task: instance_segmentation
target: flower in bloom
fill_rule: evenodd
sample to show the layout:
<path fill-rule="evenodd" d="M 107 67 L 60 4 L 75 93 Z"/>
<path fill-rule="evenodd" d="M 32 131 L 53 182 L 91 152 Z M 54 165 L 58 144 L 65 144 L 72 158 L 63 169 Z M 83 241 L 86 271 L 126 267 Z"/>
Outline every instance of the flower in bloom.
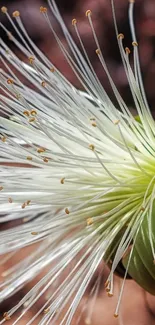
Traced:
<path fill-rule="evenodd" d="M 1 232 L 0 243 L 1 265 L 11 258 L 16 261 L 16 256 L 21 256 L 20 260 L 4 272 L 0 287 L 0 303 L 12 296 L 28 283 L 40 275 L 36 283 L 16 305 L 4 314 L 0 324 L 10 319 L 16 311 L 21 310 L 13 324 L 17 324 L 42 296 L 47 296 L 40 309 L 27 324 L 32 324 L 39 314 L 43 316 L 38 324 L 53 324 L 61 317 L 59 324 L 71 324 L 75 312 L 93 276 L 103 260 L 109 265 L 109 273 L 105 286 L 109 296 L 114 294 L 114 272 L 122 273 L 123 279 L 114 316 L 118 316 L 125 280 L 128 275 L 135 279 L 142 287 L 151 293 L 155 293 L 154 277 L 155 259 L 154 215 L 155 203 L 155 123 L 150 111 L 144 90 L 139 62 L 138 49 L 133 20 L 133 0 L 129 4 L 129 19 L 132 37 L 132 50 L 124 47 L 123 41 L 124 35 L 118 32 L 114 4 L 112 0 L 112 10 L 120 54 L 130 89 L 134 107 L 137 111 L 138 118 L 134 118 L 112 80 L 105 61 L 94 29 L 92 14 L 90 10 L 85 13 L 91 28 L 97 56 L 111 86 L 117 101 L 115 106 L 103 88 L 92 66 L 79 33 L 77 20 L 73 19 L 72 24 L 81 48 L 76 46 L 60 15 L 54 0 L 48 0 L 49 7 L 62 29 L 70 50 L 67 50 L 56 33 L 50 20 L 47 8 L 41 7 L 40 9 L 65 58 L 86 92 L 76 89 L 34 44 L 25 30 L 19 11 L 15 11 L 12 18 L 5 7 L 1 8 L 2 13 L 6 15 L 15 31 L 11 33 L 1 22 L 1 27 L 7 34 L 11 42 L 30 63 L 25 64 L 2 39 L 0 43 L 0 56 L 2 64 L 0 82 L 1 86 L 0 147 L 0 223 L 8 222 L 11 226 Z M 30 246 L 29 254 L 22 256 L 22 249 Z M 97 295 L 96 282 L 92 294 Z M 133 67 L 130 62 L 131 54 L 134 61 Z"/>

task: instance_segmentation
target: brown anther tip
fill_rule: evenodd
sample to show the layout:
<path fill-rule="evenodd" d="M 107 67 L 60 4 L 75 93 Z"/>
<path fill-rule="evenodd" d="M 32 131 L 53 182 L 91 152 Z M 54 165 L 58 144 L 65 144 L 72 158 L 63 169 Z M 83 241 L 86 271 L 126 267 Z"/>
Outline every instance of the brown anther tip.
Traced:
<path fill-rule="evenodd" d="M 31 231 L 31 235 L 35 235 L 33 236 L 38 235 L 38 232 L 33 231 L 32 233 Z"/>
<path fill-rule="evenodd" d="M 31 201 L 32 200 L 27 200 L 26 204 L 29 205 L 30 205 Z"/>
<path fill-rule="evenodd" d="M 141 210 L 141 211 L 145 211 L 145 209 L 142 205 Z"/>
<path fill-rule="evenodd" d="M 35 121 L 35 117 L 33 117 L 29 119 L 29 123 L 30 123 Z"/>
<path fill-rule="evenodd" d="M 32 157 L 31 156 L 27 156 L 26 159 L 32 161 Z"/>
<path fill-rule="evenodd" d="M 41 147 L 37 149 L 38 154 L 39 153 L 41 153 L 45 152 L 45 149 Z"/>
<path fill-rule="evenodd" d="M 91 15 L 92 14 L 91 10 L 87 10 L 85 14 L 86 16 L 87 17 Z"/>
<path fill-rule="evenodd" d="M 134 41 L 133 40 L 132 45 L 137 47 L 138 45 L 138 43 Z"/>
<path fill-rule="evenodd" d="M 131 52 L 129 48 L 127 47 L 126 46 L 125 50 L 127 54 L 130 54 Z"/>
<path fill-rule="evenodd" d="M 37 115 L 37 111 L 33 109 L 33 110 L 30 111 L 30 114 L 33 116 Z"/>
<path fill-rule="evenodd" d="M 115 313 L 114 316 L 116 319 L 118 316 L 118 314 Z"/>
<path fill-rule="evenodd" d="M 65 178 L 61 178 L 60 183 L 63 184 L 64 184 Z"/>
<path fill-rule="evenodd" d="M 94 127 L 98 126 L 97 125 L 94 121 L 91 125 Z"/>
<path fill-rule="evenodd" d="M 90 150 L 94 151 L 95 150 L 95 146 L 92 144 L 90 144 L 89 147 Z"/>
<path fill-rule="evenodd" d="M 29 56 L 31 57 L 28 57 L 29 63 L 32 64 L 34 63 L 35 58 L 33 56 Z"/>
<path fill-rule="evenodd" d="M 48 163 L 49 159 L 48 161 L 48 158 L 44 157 L 43 161 L 46 163 Z"/>
<path fill-rule="evenodd" d="M 20 12 L 18 11 L 14 11 L 12 14 L 13 17 L 19 17 L 20 16 Z"/>
<path fill-rule="evenodd" d="M 109 284 L 110 283 L 109 280 L 107 280 L 104 285 L 104 286 L 106 289 Z"/>
<path fill-rule="evenodd" d="M 90 121 L 96 121 L 95 117 L 90 117 Z"/>
<path fill-rule="evenodd" d="M 124 35 L 125 34 L 121 33 L 119 34 L 118 34 L 117 38 L 120 39 L 124 39 Z"/>
<path fill-rule="evenodd" d="M 7 13 L 8 10 L 7 7 L 3 6 L 2 8 L 1 6 L 1 12 L 3 13 Z"/>
<path fill-rule="evenodd" d="M 112 297 L 113 295 L 113 293 L 108 292 L 108 297 Z"/>
<path fill-rule="evenodd" d="M 6 311 L 3 315 L 3 318 L 7 321 L 9 321 L 11 318 Z"/>
<path fill-rule="evenodd" d="M 9 204 L 10 203 L 14 202 L 13 201 L 11 197 L 9 198 L 8 199 Z"/>
<path fill-rule="evenodd" d="M 8 139 L 4 136 L 1 138 L 2 142 L 6 142 L 6 139 Z"/>
<path fill-rule="evenodd" d="M 23 203 L 21 207 L 22 207 L 23 210 L 26 206 L 26 203 Z"/>
<path fill-rule="evenodd" d="M 9 78 L 8 80 L 7 78 L 7 83 L 9 84 L 13 84 L 14 83 L 13 79 Z"/>
<path fill-rule="evenodd" d="M 72 25 L 76 25 L 77 24 L 77 20 L 75 19 L 76 18 L 72 19 Z"/>
<path fill-rule="evenodd" d="M 100 55 L 101 54 L 100 49 L 96 49 L 95 51 L 97 55 Z"/>
<path fill-rule="evenodd" d="M 42 81 L 41 83 L 42 87 L 45 87 L 46 85 L 45 81 Z"/>
<path fill-rule="evenodd" d="M 0 191 L 3 190 L 3 186 L 0 186 Z"/>
<path fill-rule="evenodd" d="M 65 208 L 65 213 L 67 214 L 71 213 L 70 212 L 68 208 Z"/>
<path fill-rule="evenodd" d="M 47 314 L 50 310 L 49 306 L 48 308 L 44 309 L 43 314 Z"/>
<path fill-rule="evenodd" d="M 28 110 L 24 110 L 26 111 L 23 111 L 23 114 L 28 117 L 30 116 L 30 112 Z"/>
<path fill-rule="evenodd" d="M 114 125 L 118 125 L 120 121 L 121 120 L 117 120 L 113 121 Z"/>
<path fill-rule="evenodd" d="M 110 289 L 108 288 L 106 288 L 106 292 L 109 293 L 110 291 Z"/>
<path fill-rule="evenodd" d="M 88 218 L 87 221 L 87 226 L 89 226 L 93 224 L 93 218 Z"/>
<path fill-rule="evenodd" d="M 55 68 L 53 67 L 51 68 L 50 69 L 51 72 L 55 72 Z"/>
<path fill-rule="evenodd" d="M 42 6 L 40 8 L 40 12 L 43 13 L 47 13 L 47 8 Z"/>

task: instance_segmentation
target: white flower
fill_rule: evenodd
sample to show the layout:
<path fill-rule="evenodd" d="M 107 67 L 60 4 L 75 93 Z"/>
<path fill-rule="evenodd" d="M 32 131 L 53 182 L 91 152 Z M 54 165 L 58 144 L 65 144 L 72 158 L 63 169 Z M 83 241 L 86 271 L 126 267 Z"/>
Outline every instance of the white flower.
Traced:
<path fill-rule="evenodd" d="M 77 48 L 66 27 L 53 0 L 48 0 L 49 6 L 62 29 L 71 51 L 67 51 L 53 28 L 46 8 L 41 7 L 40 11 L 44 16 L 66 59 L 87 93 L 74 88 L 37 47 L 29 37 L 23 25 L 18 11 L 13 13 L 14 21 L 8 13 L 6 8 L 2 6 L 2 12 L 6 14 L 15 31 L 12 36 L 1 22 L 1 26 L 24 56 L 29 58 L 29 65 L 25 64 L 1 39 L 0 44 L 1 61 L 3 65 L 0 81 L 2 89 L 0 127 L 1 138 L 0 147 L 1 154 L 0 163 L 0 222 L 18 221 L 14 227 L 0 232 L 0 255 L 6 254 L 0 264 L 20 253 L 22 248 L 32 245 L 31 253 L 4 273 L 4 281 L 0 283 L 0 303 L 11 296 L 46 268 L 46 272 L 37 283 L 18 304 L 5 314 L 1 324 L 11 317 L 20 307 L 24 306 L 23 310 L 13 323 L 15 325 L 42 295 L 48 293 L 48 298 L 37 314 L 26 324 L 31 325 L 37 316 L 45 311 L 39 324 L 52 324 L 65 309 L 64 316 L 60 324 L 71 324 L 73 316 L 93 275 L 103 259 L 111 266 L 106 284 L 109 295 L 113 295 L 113 275 L 118 266 L 124 265 L 125 271 L 115 315 L 118 315 L 125 279 L 128 273 L 147 290 L 154 293 L 149 281 L 154 277 L 154 266 L 153 262 L 155 258 L 153 218 L 155 191 L 155 124 L 148 106 L 143 86 L 139 63 L 138 50 L 133 21 L 133 1 L 130 1 L 129 11 L 133 45 L 134 68 L 130 64 L 130 50 L 123 47 L 123 34 L 118 34 L 113 1 L 112 8 L 119 49 L 133 99 L 140 121 L 134 118 L 119 93 L 109 73 L 101 51 L 94 28 L 90 9 L 86 13 L 97 48 L 96 53 L 111 85 L 117 100 L 117 108 L 112 102 L 101 85 L 92 67 L 79 34 L 77 20 L 73 19 L 72 23 L 81 45 L 82 52 Z M 62 273 L 69 268 L 69 271 L 62 280 Z M 142 266 L 143 274 L 139 273 Z M 53 289 L 57 280 L 58 285 Z"/>

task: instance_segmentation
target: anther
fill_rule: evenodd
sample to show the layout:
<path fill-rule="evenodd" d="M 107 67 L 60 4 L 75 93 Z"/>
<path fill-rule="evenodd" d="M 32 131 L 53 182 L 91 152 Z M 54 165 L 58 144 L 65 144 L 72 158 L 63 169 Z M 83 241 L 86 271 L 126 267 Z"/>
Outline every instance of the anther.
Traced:
<path fill-rule="evenodd" d="M 45 309 L 44 309 L 43 313 L 46 314 L 50 311 L 50 307 L 49 307 Z"/>
<path fill-rule="evenodd" d="M 94 121 L 92 124 L 93 127 L 96 127 L 97 125 Z"/>
<path fill-rule="evenodd" d="M 5 143 L 7 138 L 4 136 L 1 138 L 2 142 L 4 142 Z"/>
<path fill-rule="evenodd" d="M 1 12 L 3 13 L 7 13 L 8 10 L 7 7 L 3 6 L 2 8 L 1 6 Z"/>
<path fill-rule="evenodd" d="M 3 190 L 3 186 L 0 186 L 0 191 Z"/>
<path fill-rule="evenodd" d="M 26 110 L 22 113 L 26 116 L 29 117 L 30 116 L 30 112 L 27 110 Z"/>
<path fill-rule="evenodd" d="M 127 47 L 126 46 L 125 50 L 127 54 L 130 54 L 131 52 L 129 48 Z"/>
<path fill-rule="evenodd" d="M 108 297 L 112 297 L 113 295 L 113 293 L 108 292 Z"/>
<path fill-rule="evenodd" d="M 70 212 L 68 208 L 65 208 L 65 213 L 67 214 L 71 213 Z"/>
<path fill-rule="evenodd" d="M 20 12 L 18 11 L 14 11 L 12 14 L 13 17 L 19 17 L 20 16 Z"/>
<path fill-rule="evenodd" d="M 55 70 L 55 68 L 53 67 L 49 69 L 51 70 L 49 71 L 54 72 Z"/>
<path fill-rule="evenodd" d="M 107 288 L 110 282 L 111 281 L 107 280 L 104 285 L 105 288 Z"/>
<path fill-rule="evenodd" d="M 41 147 L 37 149 L 38 154 L 39 153 L 41 153 L 45 152 L 45 149 Z"/>
<path fill-rule="evenodd" d="M 8 321 L 12 318 L 8 315 L 8 312 L 6 312 L 3 314 L 3 318 L 7 321 Z"/>
<path fill-rule="evenodd" d="M 27 200 L 26 204 L 29 205 L 30 205 L 31 201 L 32 200 Z"/>
<path fill-rule="evenodd" d="M 66 177 L 62 178 L 61 177 L 60 183 L 63 184 L 64 184 L 65 178 Z"/>
<path fill-rule="evenodd" d="M 72 25 L 76 25 L 77 24 L 77 20 L 75 19 L 76 18 L 72 19 Z"/>
<path fill-rule="evenodd" d="M 31 231 L 31 235 L 35 235 L 33 236 L 38 235 L 38 232 L 33 231 L 32 233 Z"/>
<path fill-rule="evenodd" d="M 86 325 L 91 325 L 92 324 L 90 319 L 91 318 L 87 317 L 84 322 L 85 322 Z"/>
<path fill-rule="evenodd" d="M 121 33 L 119 34 L 118 34 L 117 38 L 120 39 L 124 39 L 124 35 L 125 34 Z"/>
<path fill-rule="evenodd" d="M 47 8 L 42 6 L 40 8 L 40 12 L 43 13 L 47 13 Z"/>
<path fill-rule="evenodd" d="M 7 78 L 7 83 L 9 84 L 13 84 L 14 83 L 13 79 L 9 78 L 8 80 Z"/>
<path fill-rule="evenodd" d="M 32 157 L 31 156 L 27 156 L 26 159 L 32 161 Z"/>
<path fill-rule="evenodd" d="M 42 87 L 45 87 L 46 85 L 45 81 L 42 81 L 41 83 Z"/>
<path fill-rule="evenodd" d="M 114 316 L 116 319 L 118 316 L 118 314 L 115 313 Z"/>
<path fill-rule="evenodd" d="M 11 197 L 9 197 L 8 200 L 9 203 L 12 203 L 13 201 Z"/>
<path fill-rule="evenodd" d="M 23 210 L 26 206 L 26 203 L 23 203 L 21 207 L 22 207 Z"/>
<path fill-rule="evenodd" d="M 30 56 L 28 59 L 30 64 L 33 64 L 35 59 L 33 56 Z"/>
<path fill-rule="evenodd" d="M 11 40 L 13 39 L 13 36 L 11 32 L 7 32 L 8 39 Z"/>
<path fill-rule="evenodd" d="M 35 121 L 35 117 L 33 117 L 29 119 L 29 123 L 30 123 Z"/>
<path fill-rule="evenodd" d="M 93 218 L 88 218 L 87 221 L 87 226 L 89 226 L 93 224 Z"/>
<path fill-rule="evenodd" d="M 37 115 L 37 111 L 34 109 L 30 111 L 30 114 L 33 116 Z"/>
<path fill-rule="evenodd" d="M 92 14 L 91 10 L 87 10 L 85 14 L 86 16 L 87 17 L 91 15 Z"/>
<path fill-rule="evenodd" d="M 100 55 L 101 53 L 100 49 L 97 48 L 95 51 L 97 55 Z"/>
<path fill-rule="evenodd" d="M 138 45 L 138 43 L 134 41 L 133 40 L 132 45 L 137 47 Z"/>
<path fill-rule="evenodd" d="M 141 211 L 145 211 L 145 209 L 142 205 L 141 210 Z"/>
<path fill-rule="evenodd" d="M 48 163 L 49 159 L 48 161 L 48 158 L 44 157 L 43 160 L 45 163 Z"/>
<path fill-rule="evenodd" d="M 114 125 L 118 125 L 120 121 L 121 120 L 117 120 L 113 121 Z"/>
<path fill-rule="evenodd" d="M 90 117 L 90 121 L 96 121 L 95 117 Z"/>
<path fill-rule="evenodd" d="M 95 146 L 92 144 L 90 144 L 89 147 L 90 150 L 94 151 L 95 150 Z"/>

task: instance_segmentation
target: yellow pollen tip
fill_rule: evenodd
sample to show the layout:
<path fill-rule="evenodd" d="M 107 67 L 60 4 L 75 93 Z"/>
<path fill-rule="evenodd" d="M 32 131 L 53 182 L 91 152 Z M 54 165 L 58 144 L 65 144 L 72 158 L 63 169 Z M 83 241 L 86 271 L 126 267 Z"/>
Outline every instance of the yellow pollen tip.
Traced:
<path fill-rule="evenodd" d="M 28 57 L 29 63 L 32 64 L 34 63 L 35 58 L 33 56 L 29 56 L 31 57 Z"/>
<path fill-rule="evenodd" d="M 31 110 L 30 114 L 33 116 L 37 115 L 37 111 L 33 109 L 34 110 Z"/>
<path fill-rule="evenodd" d="M 35 235 L 33 236 L 38 235 L 38 232 L 33 231 L 32 233 L 31 231 L 31 235 Z"/>
<path fill-rule="evenodd" d="M 41 83 L 42 87 L 45 87 L 46 85 L 45 81 L 42 81 Z"/>
<path fill-rule="evenodd" d="M 1 138 L 2 142 L 6 142 L 6 139 L 8 139 L 4 136 Z"/>
<path fill-rule="evenodd" d="M 98 126 L 97 125 L 94 121 L 91 125 L 94 127 Z"/>
<path fill-rule="evenodd" d="M 65 213 L 67 214 L 71 213 L 70 212 L 68 208 L 65 208 Z"/>
<path fill-rule="evenodd" d="M 7 13 L 7 9 L 8 11 L 7 7 L 3 6 L 2 8 L 1 6 L 1 12 L 3 13 Z"/>
<path fill-rule="evenodd" d="M 119 34 L 118 34 L 117 38 L 120 39 L 124 39 L 124 35 L 125 34 L 121 33 Z"/>
<path fill-rule="evenodd" d="M 60 181 L 61 184 L 64 184 L 65 178 L 62 178 Z"/>
<path fill-rule="evenodd" d="M 27 200 L 26 204 L 29 205 L 30 205 L 31 201 L 32 200 Z"/>
<path fill-rule="evenodd" d="M 100 55 L 101 53 L 100 49 L 96 49 L 95 51 L 97 55 Z"/>
<path fill-rule="evenodd" d="M 126 46 L 125 50 L 127 54 L 130 54 L 131 52 L 129 48 L 127 47 Z"/>
<path fill-rule="evenodd" d="M 47 8 L 42 6 L 40 8 L 40 12 L 43 13 L 47 13 Z"/>
<path fill-rule="evenodd" d="M 113 121 L 114 125 L 118 125 L 120 121 L 121 120 L 117 120 Z"/>
<path fill-rule="evenodd" d="M 35 121 L 35 117 L 33 117 L 29 119 L 29 123 L 30 123 Z"/>
<path fill-rule="evenodd" d="M 90 150 L 94 151 L 95 150 L 95 146 L 92 144 L 90 144 L 89 147 Z"/>
<path fill-rule="evenodd" d="M 14 11 L 12 14 L 13 17 L 19 17 L 20 16 L 20 12 L 18 11 Z"/>
<path fill-rule="evenodd" d="M 11 318 L 6 311 L 3 315 L 3 318 L 7 321 L 9 321 Z"/>
<path fill-rule="evenodd" d="M 48 161 L 48 158 L 44 157 L 43 161 L 46 163 L 48 163 L 49 159 Z"/>
<path fill-rule="evenodd" d="M 87 17 L 91 15 L 92 14 L 91 10 L 87 10 L 85 14 L 86 16 Z"/>
<path fill-rule="evenodd" d="M 112 297 L 113 295 L 113 293 L 108 292 L 108 297 Z"/>
<path fill-rule="evenodd" d="M 72 25 L 76 25 L 77 24 L 77 20 L 75 19 L 76 18 L 72 19 Z"/>
<path fill-rule="evenodd" d="M 3 190 L 3 186 L 0 186 L 0 191 Z"/>
<path fill-rule="evenodd" d="M 8 199 L 9 204 L 10 203 L 14 202 L 13 201 L 11 197 L 9 198 Z"/>
<path fill-rule="evenodd" d="M 38 154 L 39 153 L 41 153 L 45 152 L 45 149 L 41 147 L 37 149 Z"/>
<path fill-rule="evenodd" d="M 110 291 L 110 289 L 108 288 L 106 288 L 106 292 L 109 293 Z"/>
<path fill-rule="evenodd" d="M 87 221 L 87 226 L 89 226 L 93 224 L 93 218 L 88 218 Z"/>
<path fill-rule="evenodd" d="M 118 316 L 118 314 L 115 313 L 114 316 L 116 319 Z"/>
<path fill-rule="evenodd" d="M 137 47 L 138 45 L 138 43 L 134 41 L 133 43 L 132 41 L 132 45 Z"/>
<path fill-rule="evenodd" d="M 48 308 L 44 309 L 43 314 L 47 314 L 50 310 L 49 306 Z"/>
<path fill-rule="evenodd" d="M 53 67 L 51 68 L 50 69 L 51 72 L 55 72 L 55 68 Z"/>
<path fill-rule="evenodd" d="M 31 156 L 27 156 L 26 159 L 32 161 L 32 157 Z"/>
<path fill-rule="evenodd" d="M 22 113 L 26 116 L 29 117 L 30 116 L 30 112 L 27 110 L 26 110 Z"/>
<path fill-rule="evenodd" d="M 13 84 L 15 82 L 13 80 L 9 78 L 8 80 L 7 78 L 7 83 L 9 84 Z"/>

